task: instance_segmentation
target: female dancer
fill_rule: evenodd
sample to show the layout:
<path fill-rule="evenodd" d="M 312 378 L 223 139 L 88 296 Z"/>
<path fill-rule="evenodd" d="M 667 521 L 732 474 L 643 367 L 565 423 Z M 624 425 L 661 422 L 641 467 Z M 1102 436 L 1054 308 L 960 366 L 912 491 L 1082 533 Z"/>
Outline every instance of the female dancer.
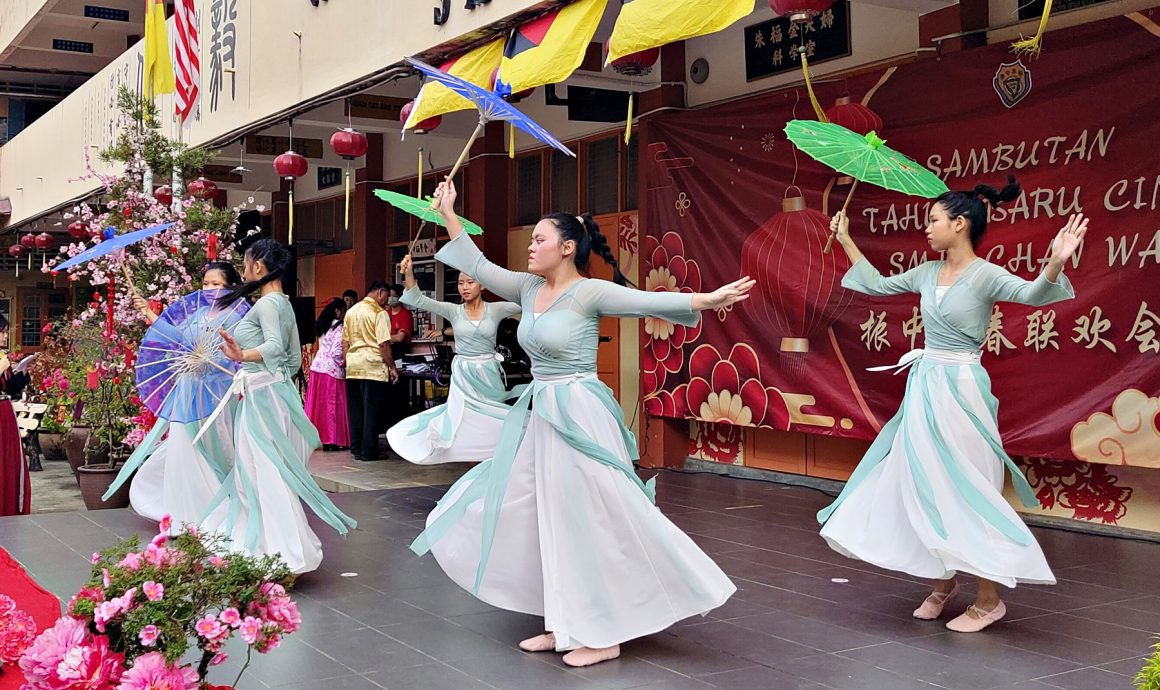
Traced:
<path fill-rule="evenodd" d="M 504 402 L 507 396 L 496 351 L 496 336 L 499 322 L 520 312 L 519 305 L 508 302 L 487 303 L 482 300 L 480 283 L 462 272 L 458 280 L 458 291 L 464 303 L 458 305 L 432 300 L 419 291 L 412 271 L 411 258 L 408 254 L 399 265 L 407 288 L 400 299 L 404 305 L 434 313 L 444 318 L 455 334 L 456 356 L 453 361 L 447 402 L 403 420 L 387 431 L 390 446 L 408 461 L 421 465 L 454 462 L 475 462 L 487 459 L 494 453 L 503 421 L 510 409 Z"/>
<path fill-rule="evenodd" d="M 350 437 L 345 380 L 345 356 L 343 350 L 343 319 L 347 308 L 345 299 L 333 298 L 325 306 L 317 320 L 315 329 L 318 340 L 318 349 L 311 362 L 307 393 L 305 399 L 305 409 L 308 417 L 318 431 L 324 449 L 347 448 L 350 444 Z"/>
<path fill-rule="evenodd" d="M 1002 448 L 997 423 L 997 403 L 979 356 L 995 301 L 1042 306 L 1075 296 L 1063 269 L 1086 233 L 1087 219 L 1074 214 L 1053 240 L 1050 259 L 1035 281 L 1026 281 L 977 256 L 974 251 L 985 233 L 990 206 L 1014 199 L 1021 193 L 1013 179 L 1002 191 L 981 184 L 972 191 L 943 193 L 931 207 L 926 235 L 933 250 L 945 252 L 946 260 L 927 262 L 898 276 L 884 277 L 865 260 L 848 233 L 849 218 L 839 212 L 830 225 L 853 264 L 843 280 L 844 287 L 872 295 L 919 293 L 927 346 L 903 358 L 902 368 L 913 362 L 901 408 L 882 430 L 835 502 L 818 514 L 822 535 L 837 552 L 881 567 L 936 580 L 934 591 L 913 614 L 918 619 L 935 620 L 959 588 L 954 576 L 961 571 L 975 576 L 979 584 L 975 603 L 946 626 L 956 632 L 978 632 L 1006 615 L 996 584 L 1013 587 L 1018 583 L 1054 584 L 1055 579 L 1036 540 L 1002 495 L 1005 465 L 1010 471 L 1016 492 L 1027 506 L 1039 505 L 1027 481 Z"/>
<path fill-rule="evenodd" d="M 586 666 L 617 657 L 622 642 L 663 630 L 678 620 L 719 607 L 736 589 L 715 563 L 653 505 L 653 482 L 643 483 L 632 468 L 638 449 L 615 398 L 595 374 L 599 323 L 602 316 L 657 317 L 693 325 L 702 309 L 720 308 L 746 299 L 755 281 L 743 278 L 708 294 L 643 292 L 602 280 L 583 278 L 593 251 L 612 266 L 618 283 L 626 282 L 603 235 L 590 217 L 552 213 L 537 224 L 529 250 L 529 273 L 510 272 L 489 262 L 463 231 L 454 213 L 455 187 L 445 181 L 436 193 L 451 239 L 435 258 L 475 277 L 486 288 L 522 306 L 518 340 L 531 358 L 534 381 L 517 401 L 503 424 L 495 456 L 471 469 L 452 488 L 428 518 L 426 530 L 411 547 L 418 554 L 431 550 L 443 569 L 458 584 L 493 606 L 544 617 L 546 633 L 519 643 L 524 651 L 569 651 L 563 661 L 570 666 Z"/>
<path fill-rule="evenodd" d="M 232 436 L 229 427 L 224 425 L 194 444 L 191 439 L 200 431 L 200 423 L 181 423 L 158 419 L 150 432 L 130 457 L 104 496 L 107 501 L 130 476 L 134 476 L 129 492 L 131 507 L 141 516 L 157 521 L 166 515 L 172 516 L 172 534 L 180 532 L 185 524 L 197 524 L 206 508 L 221 488 L 222 479 L 228 474 L 233 457 Z M 241 281 L 237 269 L 229 262 L 210 262 L 203 269 L 202 290 L 223 290 L 237 285 Z M 159 317 L 141 295 L 134 295 L 134 304 L 148 323 L 153 324 Z M 199 313 L 191 317 L 209 326 L 211 320 L 208 314 Z"/>
<path fill-rule="evenodd" d="M 290 378 L 301 368 L 301 350 L 293 309 L 282 288 L 282 278 L 293 260 L 287 248 L 271 239 L 261 239 L 245 252 L 243 277 L 247 282 L 227 292 L 218 302 L 224 307 L 257 291 L 260 297 L 237 325 L 233 337 L 223 331 L 223 354 L 242 365 L 231 390 L 205 424 L 209 426 L 231 399 L 241 395 L 234 412 L 233 439 L 236 463 L 200 527 L 226 533 L 234 547 L 256 555 L 279 554 L 296 575 L 316 569 L 322 558 L 321 542 L 308 525 L 301 501 L 305 501 L 317 515 L 343 535 L 356 523 L 337 509 L 308 473 L 307 463 L 312 452 L 320 446 L 319 434 L 306 416 L 301 400 Z M 213 510 L 224 501 L 228 502 L 228 510 Z"/>

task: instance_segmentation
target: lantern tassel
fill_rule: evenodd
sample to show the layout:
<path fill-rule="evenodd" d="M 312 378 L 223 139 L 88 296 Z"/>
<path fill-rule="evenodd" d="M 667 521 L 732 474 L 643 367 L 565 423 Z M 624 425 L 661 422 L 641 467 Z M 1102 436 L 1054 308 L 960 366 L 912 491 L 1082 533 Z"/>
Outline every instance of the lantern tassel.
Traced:
<path fill-rule="evenodd" d="M 20 263 L 19 258 L 18 257 L 15 263 L 15 275 L 18 280 L 20 276 L 20 274 L 19 270 L 21 262 Z"/>
<path fill-rule="evenodd" d="M 1041 41 L 1046 28 L 1053 4 L 1053 0 L 1045 0 L 1043 13 L 1042 13 L 1036 34 L 1031 39 L 1021 35 L 1021 40 L 1012 43 L 1011 50 L 1017 54 L 1021 54 L 1025 53 L 1031 56 L 1037 56 L 1041 50 Z"/>
<path fill-rule="evenodd" d="M 288 245 L 293 246 L 294 226 L 294 196 L 293 187 L 289 191 L 289 207 L 288 230 Z"/>
<path fill-rule="evenodd" d="M 626 127 L 624 137 L 624 141 L 626 145 L 629 143 L 631 136 L 632 128 L 632 124 L 634 116 L 634 100 L 635 94 L 630 90 L 628 100 L 628 105 L 626 121 Z"/>
<path fill-rule="evenodd" d="M 811 104 L 819 121 L 824 123 L 829 122 L 818 100 L 813 89 L 808 66 L 808 62 L 805 48 L 800 46 L 799 51 L 801 60 L 801 64 L 805 83 Z"/>
<path fill-rule="evenodd" d="M 28 270 L 32 270 L 33 255 L 33 251 L 28 254 L 28 261 L 27 268 Z"/>
<path fill-rule="evenodd" d="M 509 122 L 508 151 L 509 159 L 514 159 L 516 150 L 515 141 L 515 126 Z"/>
<path fill-rule="evenodd" d="M 345 197 L 344 220 L 344 230 L 349 231 L 350 199 L 350 178 L 349 163 L 344 175 L 345 189 Z"/>

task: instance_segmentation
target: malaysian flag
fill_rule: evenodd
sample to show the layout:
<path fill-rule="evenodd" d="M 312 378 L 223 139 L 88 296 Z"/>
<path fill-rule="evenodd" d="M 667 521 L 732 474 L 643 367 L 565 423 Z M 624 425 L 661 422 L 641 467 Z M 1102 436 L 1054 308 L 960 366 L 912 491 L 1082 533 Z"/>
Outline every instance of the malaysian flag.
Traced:
<path fill-rule="evenodd" d="M 176 0 L 174 17 L 176 29 L 175 54 L 176 93 L 175 104 L 176 112 L 183 125 L 194 111 L 199 98 L 200 68 L 198 26 L 194 0 Z"/>

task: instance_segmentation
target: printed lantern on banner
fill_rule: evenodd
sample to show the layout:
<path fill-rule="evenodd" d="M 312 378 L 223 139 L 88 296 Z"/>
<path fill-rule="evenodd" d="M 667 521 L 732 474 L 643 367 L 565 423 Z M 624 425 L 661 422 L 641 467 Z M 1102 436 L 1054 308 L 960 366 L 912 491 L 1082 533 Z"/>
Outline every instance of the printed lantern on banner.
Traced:
<path fill-rule="evenodd" d="M 799 24 L 811 21 L 813 17 L 823 13 L 832 6 L 834 0 L 769 0 L 769 7 L 779 16 L 787 16 L 791 22 Z"/>
<path fill-rule="evenodd" d="M 168 185 L 163 185 L 156 188 L 153 192 L 154 198 L 162 205 L 166 207 L 170 207 L 173 200 L 173 189 Z"/>
<path fill-rule="evenodd" d="M 89 237 L 90 233 L 88 225 L 80 221 L 74 221 L 67 226 L 67 231 L 70 236 L 77 239 L 83 239 Z"/>
<path fill-rule="evenodd" d="M 437 115 L 416 124 L 411 130 L 416 134 L 422 135 L 433 131 L 440 126 L 442 119 L 442 115 Z M 400 114 L 400 123 L 405 125 L 415 105 L 415 100 L 410 100 L 402 108 Z"/>
<path fill-rule="evenodd" d="M 217 185 L 213 182 L 203 177 L 199 177 L 187 186 L 188 193 L 195 198 L 203 200 L 209 199 L 215 196 L 218 191 Z"/>
<path fill-rule="evenodd" d="M 348 127 L 337 131 L 331 136 L 330 143 L 335 153 L 347 161 L 344 174 L 345 203 L 344 220 L 344 229 L 349 230 L 350 190 L 350 169 L 349 162 L 366 154 L 369 147 L 367 136 Z"/>
<path fill-rule="evenodd" d="M 824 214 L 808 208 L 800 190 L 792 186 L 783 201 L 782 212 L 772 217 L 746 239 L 742 247 L 741 274 L 752 276 L 758 281 L 747 306 L 762 322 L 774 324 L 774 333 L 782 336 L 778 347 L 783 353 L 808 353 L 810 339 L 824 332 L 848 306 L 854 296 L 852 292 L 841 287 L 841 278 L 851 265 L 843 252 L 822 253 L 830 233 L 829 220 Z"/>
<path fill-rule="evenodd" d="M 880 136 L 883 132 L 884 123 L 880 116 L 868 107 L 860 103 L 852 102 L 848 94 L 836 99 L 835 104 L 825 111 L 826 118 L 829 122 L 840 125 L 863 136 L 875 131 Z M 836 182 L 841 185 L 852 184 L 853 178 L 849 176 L 840 176 Z"/>
<path fill-rule="evenodd" d="M 275 158 L 273 165 L 278 175 L 291 183 L 289 193 L 288 243 L 293 245 L 294 219 L 294 196 L 293 183 L 296 179 L 304 176 L 308 170 L 308 162 L 306 158 L 292 150 L 289 150 Z"/>

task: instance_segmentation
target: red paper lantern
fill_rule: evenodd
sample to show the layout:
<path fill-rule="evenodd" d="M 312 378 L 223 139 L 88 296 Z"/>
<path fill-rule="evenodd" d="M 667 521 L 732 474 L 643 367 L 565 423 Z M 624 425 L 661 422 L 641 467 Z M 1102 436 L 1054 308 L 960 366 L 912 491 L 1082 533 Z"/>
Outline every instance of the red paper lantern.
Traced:
<path fill-rule="evenodd" d="M 781 336 L 780 350 L 784 352 L 809 352 L 809 339 L 823 333 L 850 303 L 854 295 L 840 286 L 842 276 L 851 265 L 844 252 L 822 253 L 829 235 L 829 217 L 808 208 L 799 190 L 792 189 L 783 200 L 783 211 L 772 217 L 746 239 L 742 247 L 741 274 L 754 277 L 757 281 L 747 308 L 756 310 L 757 318 L 772 325 L 773 333 Z"/>
<path fill-rule="evenodd" d="M 28 249 L 34 249 L 36 246 L 36 241 L 35 236 L 31 233 L 27 233 L 20 238 L 20 244 L 23 248 Z"/>
<path fill-rule="evenodd" d="M 656 47 L 621 57 L 611 62 L 611 66 L 617 73 L 630 76 L 639 76 L 649 73 L 660 57 L 660 47 Z M 606 42 L 604 46 L 604 54 L 607 59 L 610 44 Z"/>
<path fill-rule="evenodd" d="M 8 253 L 11 257 L 18 258 L 22 257 L 23 251 L 23 247 L 19 244 L 14 244 L 8 247 Z"/>
<path fill-rule="evenodd" d="M 535 91 L 534 87 L 515 93 L 509 94 L 502 96 L 505 101 L 512 103 L 518 103 L 531 95 Z M 489 89 L 494 92 L 496 88 L 496 84 L 499 73 L 499 67 L 496 67 L 492 72 L 489 78 Z"/>
<path fill-rule="evenodd" d="M 153 193 L 154 198 L 161 204 L 166 207 L 170 206 L 173 200 L 173 191 L 171 187 L 167 185 L 163 185 L 156 188 Z"/>
<path fill-rule="evenodd" d="M 75 221 L 67 226 L 67 232 L 71 237 L 79 239 L 88 238 L 90 234 L 88 225 L 80 221 Z"/>
<path fill-rule="evenodd" d="M 882 134 L 883 120 L 874 111 L 860 103 L 852 102 L 848 94 L 836 99 L 834 106 L 826 110 L 826 118 L 831 122 L 842 126 L 864 136 L 872 131 Z"/>
<path fill-rule="evenodd" d="M 769 7 L 780 16 L 788 16 L 793 23 L 802 23 L 809 22 L 815 16 L 823 13 L 832 6 L 834 0 L 769 0 Z"/>
<path fill-rule="evenodd" d="M 35 247 L 40 250 L 46 250 L 51 249 L 54 245 L 54 240 L 52 236 L 46 232 L 39 233 L 41 234 L 36 235 L 34 239 Z"/>
<path fill-rule="evenodd" d="M 442 119 L 442 115 L 438 115 L 420 122 L 411 130 L 416 134 L 425 134 L 434 130 L 440 126 Z M 404 126 L 409 118 L 414 107 L 415 101 L 411 100 L 402 107 L 400 114 L 400 121 Z"/>
<path fill-rule="evenodd" d="M 352 160 L 365 155 L 368 149 L 368 140 L 366 136 L 350 128 L 343 128 L 331 135 L 330 144 L 335 153 L 346 160 Z"/>
<path fill-rule="evenodd" d="M 218 188 L 214 182 L 203 177 L 200 177 L 189 183 L 187 190 L 192 197 L 203 200 L 211 198 L 217 194 Z"/>
<path fill-rule="evenodd" d="M 305 157 L 291 150 L 276 157 L 273 163 L 275 169 L 278 175 L 285 179 L 292 180 L 304 176 L 308 170 L 308 162 Z"/>

